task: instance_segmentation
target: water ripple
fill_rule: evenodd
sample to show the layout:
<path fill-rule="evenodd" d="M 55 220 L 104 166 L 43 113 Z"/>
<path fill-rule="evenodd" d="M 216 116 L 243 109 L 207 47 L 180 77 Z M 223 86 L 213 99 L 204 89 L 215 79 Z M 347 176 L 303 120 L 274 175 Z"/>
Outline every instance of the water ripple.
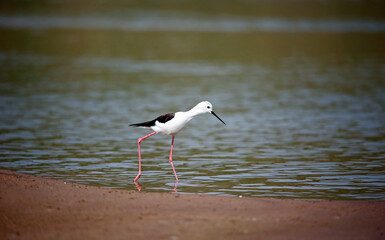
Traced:
<path fill-rule="evenodd" d="M 225 17 L 206 17 L 202 16 L 196 17 L 177 16 L 174 14 L 142 15 L 132 14 L 123 19 L 121 18 L 86 17 L 30 16 L 0 16 L 0 27 L 4 28 L 23 29 L 63 29 L 100 30 L 113 30 L 143 32 L 153 31 L 202 32 L 229 33 L 243 33 L 259 31 L 266 32 L 303 32 L 312 33 L 317 32 L 340 33 L 385 33 L 385 22 L 381 21 L 359 20 L 323 20 L 301 19 L 297 20 L 274 18 L 246 18 L 229 16 Z"/>

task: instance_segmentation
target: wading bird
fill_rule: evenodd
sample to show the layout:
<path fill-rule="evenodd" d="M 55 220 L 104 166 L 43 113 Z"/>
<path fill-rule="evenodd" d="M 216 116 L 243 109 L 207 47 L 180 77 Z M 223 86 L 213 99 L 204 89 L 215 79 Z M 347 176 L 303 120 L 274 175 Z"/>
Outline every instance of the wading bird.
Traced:
<path fill-rule="evenodd" d="M 201 114 L 207 113 L 211 113 L 216 117 L 224 124 L 226 123 L 213 112 L 212 105 L 209 101 L 202 101 L 190 110 L 185 112 L 168 113 L 160 116 L 150 121 L 128 125 L 134 127 L 139 127 L 153 130 L 154 132 L 150 134 L 138 139 L 139 165 L 139 170 L 138 174 L 134 180 L 136 182 L 141 176 L 141 156 L 140 143 L 145 139 L 157 133 L 168 135 L 172 136 L 171 148 L 170 152 L 170 156 L 169 160 L 171 164 L 177 183 L 178 179 L 172 160 L 172 154 L 174 142 L 174 136 L 194 117 Z"/>

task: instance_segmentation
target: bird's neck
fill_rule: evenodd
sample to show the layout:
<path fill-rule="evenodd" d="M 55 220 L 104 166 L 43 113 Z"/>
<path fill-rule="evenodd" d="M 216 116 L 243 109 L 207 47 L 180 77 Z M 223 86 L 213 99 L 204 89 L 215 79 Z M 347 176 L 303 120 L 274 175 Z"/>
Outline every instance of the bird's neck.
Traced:
<path fill-rule="evenodd" d="M 193 108 L 190 110 L 184 113 L 190 118 L 190 119 L 198 115 L 203 114 L 203 112 L 199 110 L 200 109 L 193 107 L 195 108 Z"/>

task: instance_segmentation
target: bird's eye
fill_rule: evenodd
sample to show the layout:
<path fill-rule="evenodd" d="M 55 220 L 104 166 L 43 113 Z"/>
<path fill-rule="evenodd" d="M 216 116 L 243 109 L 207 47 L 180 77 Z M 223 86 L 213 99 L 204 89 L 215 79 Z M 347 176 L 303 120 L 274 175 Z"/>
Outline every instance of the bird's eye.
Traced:
<path fill-rule="evenodd" d="M 210 106 L 207 106 L 208 109 L 210 109 Z"/>

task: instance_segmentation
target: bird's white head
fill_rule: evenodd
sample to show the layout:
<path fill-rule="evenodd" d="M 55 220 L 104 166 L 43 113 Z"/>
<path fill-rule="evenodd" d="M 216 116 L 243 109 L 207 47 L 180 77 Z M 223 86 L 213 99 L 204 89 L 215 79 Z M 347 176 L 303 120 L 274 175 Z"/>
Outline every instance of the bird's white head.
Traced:
<path fill-rule="evenodd" d="M 202 113 L 211 113 L 213 109 L 211 108 L 213 108 L 211 103 L 207 101 L 203 101 L 199 103 L 193 108 L 196 110 Z"/>
<path fill-rule="evenodd" d="M 207 101 L 203 101 L 199 103 L 193 108 L 193 109 L 199 113 L 197 114 L 204 113 L 210 113 L 212 114 L 216 117 L 224 124 L 226 123 L 222 120 L 214 113 L 213 108 L 211 103 Z"/>

